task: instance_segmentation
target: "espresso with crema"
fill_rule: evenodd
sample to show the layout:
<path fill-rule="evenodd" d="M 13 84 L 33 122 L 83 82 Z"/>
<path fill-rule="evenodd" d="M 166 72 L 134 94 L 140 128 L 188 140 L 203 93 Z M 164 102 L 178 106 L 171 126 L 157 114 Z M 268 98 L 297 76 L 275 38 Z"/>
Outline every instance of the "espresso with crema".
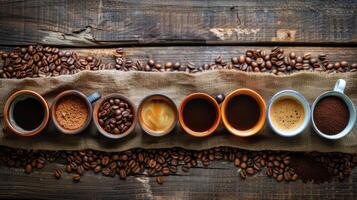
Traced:
<path fill-rule="evenodd" d="M 278 98 L 275 102 L 273 102 L 269 115 L 270 114 L 272 124 L 277 128 L 286 131 L 292 131 L 298 128 L 303 124 L 305 116 L 304 108 L 302 104 L 297 100 L 293 98 L 289 97 Z"/>
<path fill-rule="evenodd" d="M 149 99 L 143 103 L 142 108 L 139 114 L 141 119 L 142 126 L 147 129 L 154 133 L 161 133 L 165 132 L 172 127 L 175 122 L 176 118 L 176 114 L 175 110 L 171 104 L 163 99 Z"/>

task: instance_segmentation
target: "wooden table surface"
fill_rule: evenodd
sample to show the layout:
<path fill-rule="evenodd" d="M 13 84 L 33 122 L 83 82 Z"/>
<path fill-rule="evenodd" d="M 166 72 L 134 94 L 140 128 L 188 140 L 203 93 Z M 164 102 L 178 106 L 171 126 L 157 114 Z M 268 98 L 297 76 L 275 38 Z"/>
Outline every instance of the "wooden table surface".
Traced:
<path fill-rule="evenodd" d="M 272 46 L 282 45 L 287 52 L 293 51 L 299 54 L 309 52 L 313 54 L 326 53 L 329 61 L 342 61 L 357 62 L 357 1 L 351 0 L 334 1 L 330 0 L 323 1 L 255 0 L 251 1 L 239 0 L 203 1 L 195 0 L 141 1 L 137 0 L 107 1 L 84 0 L 70 1 L 34 0 L 22 1 L 0 0 L 0 50 L 8 50 L 14 47 L 37 43 L 56 46 L 77 51 L 82 55 L 94 55 L 106 62 L 114 62 L 111 55 L 117 47 L 125 47 L 125 56 L 143 61 L 153 57 L 160 62 L 173 61 L 203 63 L 212 63 L 216 56 L 221 55 L 227 60 L 232 56 L 241 54 L 247 49 L 268 49 Z M 130 177 L 125 181 L 87 173 L 78 184 L 73 183 L 69 175 L 58 181 L 52 177 L 55 164 L 51 164 L 41 171 L 37 171 L 30 175 L 24 174 L 22 169 L 10 169 L 0 166 L 0 198 L 9 199 L 15 198 L 28 199 L 165 199 L 335 199 L 357 199 L 357 168 L 346 181 L 321 184 L 303 183 L 299 181 L 292 183 L 280 183 L 268 178 L 262 173 L 243 181 L 239 177 L 239 171 L 230 163 L 216 162 L 207 169 L 195 168 L 188 173 L 179 173 L 175 176 L 166 177 L 163 185 L 156 184 L 155 180 L 144 176 Z"/>

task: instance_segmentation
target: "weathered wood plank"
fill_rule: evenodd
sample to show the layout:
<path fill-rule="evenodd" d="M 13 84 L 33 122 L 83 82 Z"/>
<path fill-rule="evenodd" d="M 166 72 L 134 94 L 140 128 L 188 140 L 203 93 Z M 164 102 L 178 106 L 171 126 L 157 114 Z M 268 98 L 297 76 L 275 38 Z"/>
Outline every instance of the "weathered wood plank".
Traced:
<path fill-rule="evenodd" d="M 163 64 L 166 62 L 177 62 L 186 63 L 189 61 L 193 62 L 197 65 L 201 65 L 207 63 L 214 63 L 215 57 L 221 56 L 226 61 L 230 62 L 231 57 L 245 54 L 246 50 L 251 49 L 260 49 L 269 52 L 274 47 L 250 46 L 189 46 L 185 47 L 179 46 L 174 47 L 142 47 L 138 48 L 132 47 L 127 47 L 123 48 L 125 56 L 134 60 L 139 60 L 145 63 L 149 59 L 153 59 L 158 62 Z M 328 60 L 333 63 L 345 60 L 350 63 L 357 62 L 357 49 L 352 47 L 283 47 L 285 53 L 294 52 L 300 56 L 310 52 L 314 58 L 323 53 L 326 54 Z M 77 52 L 81 55 L 87 55 L 96 56 L 106 62 L 110 62 L 114 63 L 113 54 L 115 52 L 115 48 L 97 48 L 95 49 L 91 48 L 77 49 L 73 48 L 68 50 L 73 50 Z"/>
<path fill-rule="evenodd" d="M 153 177 L 149 178 L 144 176 L 130 177 L 124 181 L 119 179 L 118 177 L 112 178 L 105 177 L 88 172 L 83 176 L 80 183 L 72 183 L 71 176 L 64 172 L 62 179 L 56 180 L 53 176 L 53 169 L 63 167 L 58 164 L 50 164 L 43 170 L 34 172 L 30 175 L 24 174 L 22 169 L 9 169 L 4 167 L 0 167 L 0 199 L 11 199 L 15 198 L 26 199 L 350 199 L 354 199 L 357 194 L 357 172 L 356 168 L 349 179 L 342 182 L 336 182 L 320 184 L 304 183 L 300 181 L 288 183 L 279 183 L 272 179 L 266 177 L 263 172 L 253 177 L 249 177 L 244 181 L 240 179 L 238 169 L 231 164 L 222 161 L 212 163 L 209 168 L 193 168 L 187 173 L 179 172 L 178 176 L 173 176 L 165 177 L 165 181 L 163 185 L 158 185 Z"/>
<path fill-rule="evenodd" d="M 200 44 L 213 43 L 234 43 L 239 44 L 261 42 L 265 43 L 276 42 L 299 43 L 339 43 L 348 44 L 357 43 L 357 1 L 349 0 L 334 1 L 330 0 L 326 1 L 315 0 L 309 1 L 272 0 L 262 1 L 257 0 L 251 1 L 240 0 L 208 1 L 189 0 L 181 1 L 170 0 L 165 2 L 159 1 L 124 0 L 120 1 L 97 1 L 93 0 L 81 1 L 62 0 L 58 1 L 44 0 L 18 1 L 0 0 L 0 45 L 21 45 L 31 43 L 38 43 L 58 45 L 81 46 L 92 46 L 122 44 L 152 44 L 175 43 L 196 43 Z"/>
<path fill-rule="evenodd" d="M 171 47 L 123 47 L 124 56 L 135 61 L 138 60 L 144 63 L 153 58 L 157 62 L 163 64 L 166 62 L 176 62 L 187 63 L 188 61 L 193 62 L 197 65 L 201 65 L 207 63 L 213 63 L 216 57 L 222 56 L 223 60 L 230 62 L 231 57 L 245 54 L 246 50 L 251 49 L 260 49 L 269 52 L 274 46 L 173 46 Z M 349 62 L 350 64 L 357 63 L 357 48 L 349 47 L 320 47 L 315 46 L 311 47 L 283 47 L 285 54 L 291 52 L 295 52 L 297 56 L 301 56 L 307 53 L 311 53 L 312 57 L 316 57 L 320 54 L 326 54 L 328 61 L 332 63 L 344 60 Z M 81 56 L 94 56 L 106 63 L 115 63 L 114 56 L 116 48 L 70 48 L 61 48 L 61 50 L 68 50 L 77 52 Z M 5 51 L 11 51 L 14 47 L 6 46 L 0 46 L 0 50 Z"/>

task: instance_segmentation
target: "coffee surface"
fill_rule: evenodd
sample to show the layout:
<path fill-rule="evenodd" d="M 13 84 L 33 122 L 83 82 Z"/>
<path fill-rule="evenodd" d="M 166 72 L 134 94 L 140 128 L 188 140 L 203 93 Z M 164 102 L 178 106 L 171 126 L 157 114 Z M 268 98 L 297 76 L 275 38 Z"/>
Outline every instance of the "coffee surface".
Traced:
<path fill-rule="evenodd" d="M 247 95 L 240 95 L 233 97 L 228 103 L 226 109 L 227 121 L 228 119 L 229 124 L 238 130 L 248 130 L 254 127 L 259 120 L 260 116 L 260 109 L 259 105 L 255 99 L 254 98 Z"/>
<path fill-rule="evenodd" d="M 199 132 L 203 132 L 209 130 L 214 124 L 217 117 L 217 113 L 214 105 L 206 100 L 204 99 L 199 98 L 197 99 L 193 99 L 189 101 L 188 101 L 183 110 L 183 120 L 187 127 L 194 131 Z"/>
<path fill-rule="evenodd" d="M 287 98 L 282 97 L 282 98 L 277 99 L 272 105 L 270 111 L 270 115 L 272 122 L 273 126 L 279 129 L 287 131 L 291 131 L 298 128 L 303 124 L 305 115 L 304 110 L 304 109 L 301 103 L 295 99 L 287 97 Z"/>
<path fill-rule="evenodd" d="M 140 116 L 142 120 L 142 125 L 146 127 L 148 129 L 155 132 L 164 132 L 168 130 L 174 123 L 176 117 L 175 112 L 171 105 L 164 100 L 154 99 L 145 102 L 142 106 L 141 113 L 140 111 Z"/>
<path fill-rule="evenodd" d="M 64 128 L 65 129 L 71 130 L 75 130 L 80 128 L 84 126 L 86 121 L 87 121 L 88 116 L 89 116 L 87 107 L 85 101 L 80 98 L 76 96 L 69 96 L 67 97 L 61 98 L 57 104 L 55 112 L 56 119 L 60 126 Z"/>
<path fill-rule="evenodd" d="M 39 127 L 43 121 L 44 120 L 45 110 L 42 104 L 37 99 L 29 97 L 23 100 L 16 102 L 13 108 L 13 117 L 17 125 L 23 129 L 27 131 L 30 131 L 35 129 Z"/>
<path fill-rule="evenodd" d="M 317 104 L 314 110 L 313 117 L 314 115 L 314 121 L 316 126 L 322 133 L 330 135 L 334 135 L 339 133 L 344 130 L 348 123 L 350 117 L 348 108 L 344 101 L 340 98 L 335 96 L 329 96 L 320 100 Z"/>

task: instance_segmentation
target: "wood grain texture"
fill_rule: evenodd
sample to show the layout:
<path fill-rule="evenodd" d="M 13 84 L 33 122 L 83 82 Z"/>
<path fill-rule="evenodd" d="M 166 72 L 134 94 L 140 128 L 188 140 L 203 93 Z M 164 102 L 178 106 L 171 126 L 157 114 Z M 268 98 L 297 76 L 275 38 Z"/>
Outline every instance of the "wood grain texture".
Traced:
<path fill-rule="evenodd" d="M 265 47 L 261 46 L 188 46 L 184 47 L 180 46 L 175 46 L 173 47 L 142 47 L 138 48 L 134 47 L 123 47 L 124 55 L 128 58 L 135 60 L 133 61 L 139 60 L 144 63 L 148 61 L 148 59 L 153 59 L 157 62 L 163 64 L 166 62 L 179 62 L 183 64 L 189 62 L 193 62 L 199 66 L 206 63 L 214 63 L 215 57 L 221 56 L 226 61 L 230 62 L 231 57 L 245 54 L 246 50 L 251 49 L 260 49 L 269 52 L 274 47 L 270 46 Z M 357 48 L 349 47 L 283 47 L 285 54 L 287 55 L 291 52 L 295 52 L 297 56 L 302 56 L 306 53 L 310 53 L 313 57 L 317 58 L 318 55 L 323 53 L 327 55 L 327 60 L 333 63 L 345 60 L 351 63 L 357 63 Z M 88 55 L 100 58 L 105 62 L 110 62 L 114 63 L 113 55 L 116 48 L 67 48 L 67 50 L 72 50 L 77 52 L 81 55 L 86 56 Z"/>
<path fill-rule="evenodd" d="M 289 43 L 336 43 L 352 45 L 357 42 L 357 1 L 352 0 L 328 1 L 317 0 L 305 1 L 273 0 L 261 1 L 257 0 L 251 1 L 240 0 L 208 1 L 191 0 L 177 1 L 173 0 L 163 1 L 155 1 L 125 0 L 119 1 L 89 0 L 85 1 L 63 0 L 58 1 L 44 0 L 17 1 L 0 0 L 0 45 L 22 45 L 32 43 L 39 43 L 57 45 L 80 46 L 92 46 L 126 44 L 168 44 L 172 43 L 221 44 L 227 43 L 231 44 L 284 42 Z"/>
<path fill-rule="evenodd" d="M 180 46 L 158 47 L 123 47 L 124 56 L 135 61 L 139 60 L 144 63 L 153 58 L 157 62 L 163 64 L 166 62 L 178 62 L 184 64 L 190 61 L 199 66 L 206 63 L 214 63 L 215 58 L 221 55 L 224 61 L 230 62 L 231 57 L 245 54 L 246 50 L 251 49 L 260 49 L 269 52 L 274 46 L 226 46 Z M 328 61 L 332 63 L 339 62 L 343 60 L 348 61 L 350 64 L 357 63 L 357 48 L 351 47 L 324 47 L 313 46 L 309 47 L 282 47 L 287 56 L 290 52 L 295 52 L 297 56 L 302 56 L 306 53 L 310 53 L 316 59 L 319 54 L 326 54 Z M 62 50 L 76 51 L 80 56 L 93 56 L 101 60 L 106 63 L 115 63 L 114 55 L 116 48 L 70 48 L 59 48 Z M 14 48 L 10 46 L 0 46 L 0 51 L 10 51 Z"/>
<path fill-rule="evenodd" d="M 86 172 L 79 183 L 72 183 L 72 177 L 64 172 L 61 180 L 56 180 L 53 175 L 54 169 L 64 167 L 59 164 L 50 164 L 40 171 L 36 171 L 29 175 L 25 174 L 22 169 L 11 169 L 0 166 L 0 199 L 13 199 L 17 198 L 24 199 L 206 199 L 307 199 L 340 199 L 351 200 L 355 198 L 357 194 L 357 170 L 355 169 L 353 173 L 348 179 L 343 182 L 336 182 L 320 184 L 304 183 L 300 181 L 288 183 L 285 182 L 279 183 L 265 176 L 264 172 L 248 178 L 244 181 L 240 179 L 238 169 L 234 167 L 232 163 L 221 161 L 212 163 L 209 168 L 193 168 L 187 173 L 179 171 L 177 175 L 173 176 L 164 177 L 164 185 L 158 185 L 153 177 L 139 176 L 127 178 L 124 182 L 117 177 L 111 178 L 93 174 L 93 172 Z"/>

